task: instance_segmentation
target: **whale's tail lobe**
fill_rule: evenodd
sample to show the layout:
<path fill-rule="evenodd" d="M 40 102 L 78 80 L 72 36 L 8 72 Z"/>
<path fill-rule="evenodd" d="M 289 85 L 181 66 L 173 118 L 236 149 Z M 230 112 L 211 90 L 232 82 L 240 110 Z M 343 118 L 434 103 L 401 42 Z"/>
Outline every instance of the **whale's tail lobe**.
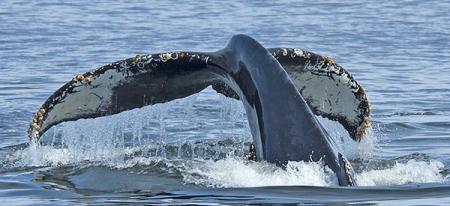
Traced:
<path fill-rule="evenodd" d="M 241 99 L 245 107 L 255 145 L 257 159 L 283 164 L 289 161 L 298 161 L 321 160 L 336 173 L 341 185 L 352 185 L 338 155 L 333 141 L 325 132 L 313 114 L 320 115 L 339 122 L 346 128 L 354 139 L 360 139 L 369 122 L 369 108 L 367 98 L 361 86 L 343 69 L 329 59 L 307 52 L 294 49 L 266 49 L 253 39 L 244 35 L 238 35 L 233 37 L 226 48 L 213 53 L 181 52 L 172 52 L 139 56 L 103 66 L 93 71 L 75 77 L 50 96 L 34 117 L 28 131 L 31 138 L 38 142 L 41 135 L 52 126 L 62 122 L 76 120 L 82 118 L 92 118 L 109 115 L 132 109 L 185 97 L 199 92 L 210 85 L 219 92 L 228 96 Z"/>

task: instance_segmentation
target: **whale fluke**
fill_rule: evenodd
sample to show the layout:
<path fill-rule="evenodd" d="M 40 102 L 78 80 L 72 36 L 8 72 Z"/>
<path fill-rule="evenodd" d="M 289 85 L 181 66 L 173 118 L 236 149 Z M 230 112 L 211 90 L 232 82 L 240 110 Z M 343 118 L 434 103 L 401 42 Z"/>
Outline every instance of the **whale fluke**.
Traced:
<path fill-rule="evenodd" d="M 287 72 L 294 84 L 300 92 L 312 110 L 314 114 L 339 122 L 349 133 L 354 140 L 360 141 L 363 136 L 370 125 L 370 105 L 365 91 L 361 85 L 354 79 L 350 73 L 340 66 L 331 58 L 298 49 L 285 48 L 268 49 L 280 63 Z"/>
<path fill-rule="evenodd" d="M 273 55 L 286 71 L 296 87 L 312 110 L 315 115 L 321 116 L 339 122 L 348 132 L 351 138 L 356 141 L 360 141 L 371 123 L 370 116 L 370 106 L 368 98 L 362 86 L 354 79 L 350 73 L 340 66 L 331 58 L 295 48 L 272 48 L 267 50 Z M 238 95 L 234 93 L 232 89 L 225 84 L 221 83 L 217 83 L 212 86 L 216 91 L 228 97 L 238 99 Z"/>
<path fill-rule="evenodd" d="M 172 52 L 144 55 L 140 55 L 103 66 L 97 69 L 75 77 L 50 96 L 35 115 L 28 131 L 30 138 L 37 142 L 42 134 L 52 126 L 62 122 L 110 115 L 152 104 L 162 103 L 194 94 L 212 85 L 215 90 L 229 97 L 240 99 L 244 104 L 255 146 L 256 159 L 283 165 L 288 161 L 322 161 L 337 174 L 340 185 L 354 185 L 348 161 L 337 150 L 334 141 L 330 138 L 314 115 L 320 115 L 339 122 L 347 129 L 352 138 L 359 141 L 369 123 L 369 104 L 364 91 L 348 72 L 328 58 L 296 49 L 275 48 L 267 50 L 252 38 L 244 35 L 235 35 L 225 48 L 216 52 L 205 53 L 197 52 Z"/>

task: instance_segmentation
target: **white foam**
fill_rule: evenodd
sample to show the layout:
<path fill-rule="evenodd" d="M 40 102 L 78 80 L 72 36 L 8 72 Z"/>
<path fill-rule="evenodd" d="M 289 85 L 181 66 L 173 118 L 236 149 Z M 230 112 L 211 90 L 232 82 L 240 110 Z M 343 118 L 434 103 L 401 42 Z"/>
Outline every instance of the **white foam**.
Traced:
<path fill-rule="evenodd" d="M 186 165 L 186 169 L 183 173 L 183 178 L 185 182 L 214 187 L 250 187 L 273 186 L 303 185 L 320 186 L 325 186 L 336 185 L 337 181 L 332 171 L 318 162 L 288 162 L 286 170 L 265 162 L 248 162 L 241 159 L 233 158 L 226 158 L 226 159 L 215 161 L 204 161 Z"/>
<path fill-rule="evenodd" d="M 448 179 L 439 173 L 444 168 L 444 164 L 438 161 L 434 160 L 428 161 L 430 162 L 424 161 L 410 160 L 405 163 L 397 163 L 391 168 L 382 169 L 378 170 L 374 170 L 366 171 L 356 175 L 357 183 L 362 186 L 389 185 L 398 185 L 414 183 L 440 183 L 444 182 Z"/>
<path fill-rule="evenodd" d="M 223 159 L 217 160 L 196 158 L 192 159 L 169 159 L 158 156 L 144 156 L 140 155 L 124 158 L 143 148 L 137 148 L 117 149 L 102 153 L 97 151 L 98 156 L 86 156 L 82 153 L 65 148 L 54 148 L 50 146 L 31 145 L 22 150 L 18 150 L 8 158 L 16 166 L 60 166 L 85 164 L 88 160 L 90 165 L 100 165 L 119 169 L 123 169 L 146 165 L 158 167 L 158 162 L 163 162 L 165 166 L 161 170 L 170 173 L 177 171 L 185 183 L 189 183 L 211 187 L 247 187 L 303 185 L 316 186 L 338 186 L 336 177 L 332 171 L 324 166 L 322 162 L 289 162 L 285 170 L 267 162 L 255 162 L 231 155 Z M 405 163 L 397 163 L 392 167 L 365 171 L 355 175 L 358 185 L 363 186 L 398 185 L 416 183 L 441 183 L 449 180 L 439 172 L 444 169 L 444 164 L 436 160 L 426 161 L 410 160 Z"/>
<path fill-rule="evenodd" d="M 249 162 L 234 158 L 229 158 L 217 161 L 203 161 L 185 166 L 183 173 L 184 181 L 191 183 L 207 186 L 216 187 L 246 187 L 279 186 L 306 185 L 313 186 L 338 186 L 337 179 L 332 171 L 319 162 L 289 162 L 285 170 L 268 163 L 262 162 Z M 448 178 L 439 173 L 445 167 L 441 162 L 434 160 L 429 162 L 423 161 L 411 160 L 406 163 L 397 163 L 394 167 L 383 169 L 366 171 L 356 175 L 356 181 L 359 186 L 368 186 L 399 185 L 415 183 L 444 183 Z"/>

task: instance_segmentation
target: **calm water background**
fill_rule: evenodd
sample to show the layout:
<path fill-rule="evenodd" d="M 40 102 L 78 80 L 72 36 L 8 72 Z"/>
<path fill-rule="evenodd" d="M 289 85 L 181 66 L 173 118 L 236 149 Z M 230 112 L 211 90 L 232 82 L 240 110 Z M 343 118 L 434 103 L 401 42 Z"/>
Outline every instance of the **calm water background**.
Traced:
<path fill-rule="evenodd" d="M 77 3 L 63 3 L 59 1 L 35 1 L 7 0 L 0 3 L 0 200 L 8 204 L 78 204 L 155 203 L 171 204 L 208 203 L 238 204 L 251 203 L 301 203 L 305 204 L 348 203 L 399 205 L 420 205 L 450 204 L 450 183 L 448 179 L 450 160 L 450 1 L 337 1 L 303 2 L 281 1 L 272 2 L 230 1 L 213 2 L 161 1 L 81 1 Z M 332 57 L 352 74 L 366 89 L 372 104 L 374 127 L 364 144 L 357 145 L 347 140 L 342 130 L 331 123 L 326 123 L 337 139 L 342 139 L 344 149 L 357 169 L 360 188 L 338 188 L 331 176 L 316 163 L 294 163 L 285 172 L 269 164 L 247 162 L 244 157 L 250 137 L 244 112 L 239 102 L 228 100 L 208 90 L 194 96 L 168 104 L 133 111 L 111 117 L 67 123 L 49 132 L 46 145 L 41 146 L 29 145 L 25 130 L 33 114 L 50 94 L 75 75 L 108 63 L 140 54 L 179 50 L 213 51 L 224 47 L 231 36 L 240 33 L 249 34 L 267 47 L 296 47 Z"/>

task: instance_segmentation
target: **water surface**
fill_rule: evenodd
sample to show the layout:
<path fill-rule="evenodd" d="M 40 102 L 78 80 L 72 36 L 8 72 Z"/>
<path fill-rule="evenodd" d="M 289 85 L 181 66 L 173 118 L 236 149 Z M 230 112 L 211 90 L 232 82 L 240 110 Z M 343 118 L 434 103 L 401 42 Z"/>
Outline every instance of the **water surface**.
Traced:
<path fill-rule="evenodd" d="M 4 204 L 118 204 L 122 203 L 201 204 L 239 204 L 262 203 L 338 204 L 423 205 L 450 204 L 450 186 L 448 169 L 450 165 L 450 27 L 449 2 L 407 1 L 337 1 L 303 2 L 281 1 L 272 2 L 230 1 L 215 2 L 157 1 L 138 2 L 130 1 L 80 1 L 76 3 L 63 3 L 59 1 L 38 1 L 7 0 L 0 3 L 0 151 L 0 198 Z M 75 75 L 105 64 L 140 54 L 178 50 L 213 51 L 224 47 L 232 35 L 241 33 L 250 35 L 267 47 L 296 47 L 332 57 L 352 74 L 366 90 L 372 103 L 373 128 L 362 144 L 356 144 L 347 137 L 343 129 L 330 121 L 322 120 L 351 159 L 356 170 L 359 187 L 338 187 L 334 176 L 319 163 L 291 162 L 285 171 L 265 162 L 249 162 L 245 158 L 251 139 L 244 110 L 240 102 L 228 99 L 208 89 L 199 94 L 169 103 L 135 110 L 108 117 L 62 124 L 46 134 L 43 145 L 30 145 L 25 131 L 33 114 L 50 94 Z"/>

